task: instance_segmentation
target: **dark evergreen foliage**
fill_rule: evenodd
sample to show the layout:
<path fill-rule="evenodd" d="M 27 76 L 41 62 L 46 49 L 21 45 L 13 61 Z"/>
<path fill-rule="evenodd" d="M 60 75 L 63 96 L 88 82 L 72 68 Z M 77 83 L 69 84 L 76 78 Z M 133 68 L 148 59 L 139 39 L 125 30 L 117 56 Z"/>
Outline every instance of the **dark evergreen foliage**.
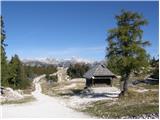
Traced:
<path fill-rule="evenodd" d="M 16 56 L 15 54 L 14 58 L 13 56 L 9 64 L 9 69 L 10 67 L 9 74 L 9 78 L 8 80 L 9 86 L 15 89 L 25 89 L 30 86 L 31 81 L 28 80 L 24 67 L 17 54 Z"/>
<path fill-rule="evenodd" d="M 25 66 L 25 68 L 27 72 L 28 76 L 30 76 L 32 78 L 39 75 L 46 74 L 51 74 L 57 72 L 57 68 L 53 65 L 49 65 L 45 66 L 46 65 L 42 66 Z"/>
<path fill-rule="evenodd" d="M 8 75 L 8 66 L 6 54 L 5 49 L 6 46 L 5 41 L 6 35 L 4 29 L 4 24 L 2 16 L 1 17 L 1 37 L 0 35 L 1 41 L 1 85 L 6 86 L 8 86 L 8 81 L 7 83 Z"/>
<path fill-rule="evenodd" d="M 5 41 L 6 35 L 4 29 L 4 23 L 1 15 L 1 38 L 0 36 L 1 40 L 1 86 L 14 88 L 15 89 L 24 89 L 30 86 L 31 81 L 29 81 L 26 75 L 26 73 L 24 67 L 19 58 L 18 55 L 13 56 L 10 62 L 8 64 L 7 59 L 7 58 L 5 50 L 5 47 L 8 45 L 4 43 L 6 42 Z"/>
<path fill-rule="evenodd" d="M 83 77 L 84 73 L 88 71 L 89 67 L 87 64 L 82 63 L 78 63 L 74 65 L 70 65 L 70 66 L 67 71 L 67 74 L 72 78 L 79 78 Z"/>

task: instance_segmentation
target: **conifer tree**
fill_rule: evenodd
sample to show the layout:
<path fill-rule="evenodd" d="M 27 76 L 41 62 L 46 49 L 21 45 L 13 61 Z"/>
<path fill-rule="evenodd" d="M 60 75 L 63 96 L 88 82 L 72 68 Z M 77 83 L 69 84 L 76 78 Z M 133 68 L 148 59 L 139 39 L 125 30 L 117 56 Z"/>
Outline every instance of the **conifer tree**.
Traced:
<path fill-rule="evenodd" d="M 8 86 L 8 80 L 7 82 L 8 76 L 8 66 L 6 54 L 5 49 L 6 46 L 5 41 L 6 35 L 4 29 L 4 24 L 2 16 L 1 17 L 1 36 L 0 34 L 1 42 L 1 85 L 4 86 Z"/>
<path fill-rule="evenodd" d="M 122 76 L 121 81 L 123 81 L 122 90 L 120 96 L 125 94 L 128 89 L 128 83 L 129 77 L 132 72 L 136 70 L 137 71 L 141 70 L 143 68 L 147 67 L 149 64 L 149 56 L 144 48 L 146 46 L 150 44 L 148 41 L 144 41 L 142 38 L 143 33 L 142 26 L 147 25 L 147 23 L 148 23 L 146 19 L 144 19 L 142 15 L 136 12 L 122 10 L 121 13 L 121 14 L 115 16 L 117 27 L 109 30 L 108 32 L 108 36 L 107 40 L 108 44 L 107 51 L 107 56 L 108 66 L 114 73 L 114 71 L 118 74 Z"/>
<path fill-rule="evenodd" d="M 9 65 L 10 65 L 10 73 L 9 84 L 15 89 L 19 89 L 17 88 L 24 89 L 28 86 L 29 86 L 30 83 L 28 82 L 30 82 L 27 78 L 24 67 L 19 58 L 18 55 L 16 55 L 13 57 L 12 58 Z"/>
<path fill-rule="evenodd" d="M 11 87 L 15 89 L 20 88 L 24 89 L 30 85 L 30 81 L 27 80 L 27 77 L 24 67 L 19 58 L 18 55 L 15 55 L 11 60 L 9 64 L 7 61 L 6 53 L 5 51 L 5 47 L 8 45 L 4 43 L 6 42 L 5 41 L 6 35 L 4 29 L 4 23 L 1 15 L 1 37 L 0 35 L 1 41 L 1 84 L 2 86 L 6 86 Z"/>

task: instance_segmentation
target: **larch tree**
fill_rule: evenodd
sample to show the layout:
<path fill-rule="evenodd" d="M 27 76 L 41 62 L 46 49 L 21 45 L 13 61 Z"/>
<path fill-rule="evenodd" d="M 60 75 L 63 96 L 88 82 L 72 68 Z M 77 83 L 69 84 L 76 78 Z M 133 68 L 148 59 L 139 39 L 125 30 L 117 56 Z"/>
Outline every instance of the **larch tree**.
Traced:
<path fill-rule="evenodd" d="M 106 54 L 107 60 L 107 65 L 109 69 L 110 69 L 117 74 L 121 75 L 121 80 L 122 86 L 120 96 L 123 96 L 128 90 L 128 84 L 129 78 L 131 73 L 135 71 L 139 71 L 145 68 L 149 65 L 149 53 L 148 55 L 144 47 L 150 45 L 149 41 L 144 41 L 143 38 L 143 33 L 142 26 L 144 26 L 148 24 L 147 20 L 145 19 L 144 19 L 143 15 L 136 12 L 122 10 L 120 14 L 115 16 L 116 22 L 117 27 L 109 30 L 108 32 L 108 36 L 106 40 L 108 44 L 107 49 L 107 56 Z"/>

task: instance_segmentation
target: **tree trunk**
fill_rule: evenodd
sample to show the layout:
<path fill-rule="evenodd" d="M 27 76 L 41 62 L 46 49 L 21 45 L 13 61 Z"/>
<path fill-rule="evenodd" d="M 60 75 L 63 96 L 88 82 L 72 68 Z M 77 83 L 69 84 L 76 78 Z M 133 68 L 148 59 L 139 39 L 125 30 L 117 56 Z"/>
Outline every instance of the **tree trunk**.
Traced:
<path fill-rule="evenodd" d="M 121 78 L 124 80 L 121 92 L 119 95 L 120 96 L 124 96 L 128 90 L 128 86 L 129 74 L 125 74 L 127 75 L 123 78 L 125 79 Z"/>

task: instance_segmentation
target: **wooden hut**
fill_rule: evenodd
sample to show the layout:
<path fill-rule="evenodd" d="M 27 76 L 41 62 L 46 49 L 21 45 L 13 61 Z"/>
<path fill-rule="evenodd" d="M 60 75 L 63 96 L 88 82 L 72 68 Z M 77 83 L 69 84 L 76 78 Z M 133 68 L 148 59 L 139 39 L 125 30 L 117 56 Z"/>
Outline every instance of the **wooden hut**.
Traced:
<path fill-rule="evenodd" d="M 99 64 L 101 65 L 97 65 L 89 70 L 89 71 L 86 72 L 83 77 L 87 78 L 86 79 L 86 87 L 97 86 L 108 85 L 112 86 L 112 82 L 113 78 L 117 77 L 111 72 L 111 71 L 107 69 L 105 65 Z"/>

